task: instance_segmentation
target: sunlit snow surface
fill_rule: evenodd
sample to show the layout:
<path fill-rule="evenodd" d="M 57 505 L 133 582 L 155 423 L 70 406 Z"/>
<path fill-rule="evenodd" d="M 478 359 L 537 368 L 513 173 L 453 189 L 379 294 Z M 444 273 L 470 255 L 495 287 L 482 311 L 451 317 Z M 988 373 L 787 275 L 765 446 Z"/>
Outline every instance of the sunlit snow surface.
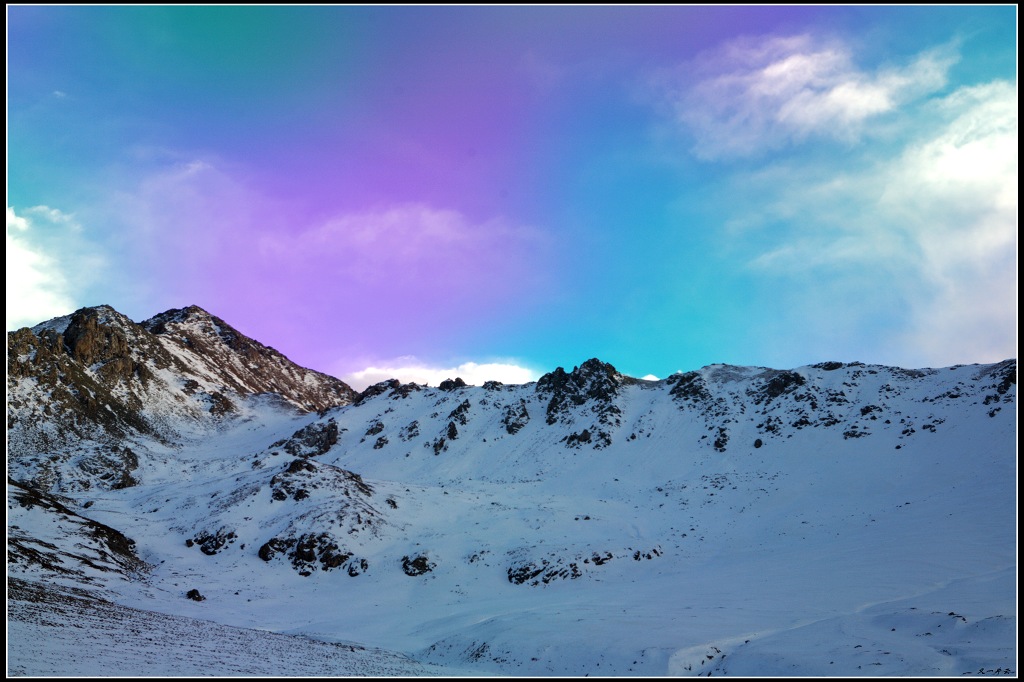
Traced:
<path fill-rule="evenodd" d="M 622 411 L 607 427 L 611 445 L 570 447 L 562 439 L 596 423 L 589 404 L 569 407 L 564 422 L 544 423 L 548 397 L 528 386 L 384 393 L 357 405 L 299 417 L 254 400 L 242 418 L 181 447 L 154 446 L 141 460 L 137 487 L 80 494 L 75 512 L 124 532 L 152 569 L 136 577 L 92 570 L 91 593 L 108 601 L 86 608 L 68 592 L 82 581 L 9 564 L 8 577 L 51 586 L 57 604 L 40 609 L 21 586 L 9 597 L 8 672 L 15 675 L 377 675 L 492 673 L 508 675 L 950 675 L 1016 672 L 1016 522 L 1015 385 L 997 412 L 984 403 L 982 365 L 908 377 L 875 367 L 797 370 L 823 395 L 843 390 L 844 399 L 831 406 L 837 425 L 794 428 L 786 395 L 757 406 L 746 390 L 760 369 L 711 367 L 701 371 L 718 406 L 713 414 L 671 399 L 666 381 L 623 384 L 613 402 Z M 291 532 L 329 532 L 369 566 L 361 575 L 319 570 L 303 577 L 281 556 L 265 562 L 256 552 L 268 540 Z M 303 426 L 332 418 L 340 426 L 340 441 L 300 474 L 313 483 L 304 499 L 274 499 L 272 481 L 296 459 L 272 446 Z M 47 515 L 10 501 L 7 524 L 59 544 L 61 533 Z M 373 490 L 359 510 L 374 523 L 356 528 L 352 492 L 334 467 L 357 473 Z M 236 535 L 212 557 L 185 540 L 222 528 Z M 523 400 L 531 419 L 514 435 L 501 424 L 506 407 Z M 405 575 L 402 557 L 427 556 L 435 568 L 422 576 Z M 455 438 L 434 449 L 463 400 L 470 404 Z M 541 566 L 536 585 L 510 582 L 510 569 Z M 770 434 L 758 427 L 774 414 L 783 426 Z M 721 426 L 729 433 L 724 452 L 712 446 Z M 184 597 L 195 588 L 206 601 Z M 561 569 L 547 584 L 538 579 Z"/>

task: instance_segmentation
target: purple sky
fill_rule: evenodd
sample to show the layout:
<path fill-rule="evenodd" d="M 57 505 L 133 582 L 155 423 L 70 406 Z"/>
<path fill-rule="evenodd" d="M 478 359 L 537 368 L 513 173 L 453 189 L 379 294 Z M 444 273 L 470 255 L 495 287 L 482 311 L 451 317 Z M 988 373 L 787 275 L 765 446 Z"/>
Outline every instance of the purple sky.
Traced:
<path fill-rule="evenodd" d="M 1017 180 L 1016 7 L 474 7 L 14 7 L 8 8 L 8 330 L 104 302 L 139 320 L 173 307 L 197 304 L 302 364 L 363 384 L 389 376 L 435 383 L 450 374 L 520 381 L 597 356 L 636 376 L 669 374 L 715 362 L 789 367 L 832 359 L 926 366 L 999 360 L 1016 355 Z"/>

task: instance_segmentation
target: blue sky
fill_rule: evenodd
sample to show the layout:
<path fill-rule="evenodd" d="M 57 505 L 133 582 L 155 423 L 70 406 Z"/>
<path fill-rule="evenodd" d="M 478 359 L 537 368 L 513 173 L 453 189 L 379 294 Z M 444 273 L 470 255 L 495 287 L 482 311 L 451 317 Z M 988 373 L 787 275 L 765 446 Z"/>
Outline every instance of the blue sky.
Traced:
<path fill-rule="evenodd" d="M 1016 356 L 1017 182 L 1016 7 L 945 7 L 349 8 L 8 7 L 8 330 L 104 302 L 139 320 L 169 308 L 197 304 L 301 363 L 361 384 L 390 376 L 434 383 L 450 375 L 520 381 L 597 356 L 632 374 L 660 376 L 717 362 L 789 367 L 833 358 L 918 367 L 993 361 Z"/>

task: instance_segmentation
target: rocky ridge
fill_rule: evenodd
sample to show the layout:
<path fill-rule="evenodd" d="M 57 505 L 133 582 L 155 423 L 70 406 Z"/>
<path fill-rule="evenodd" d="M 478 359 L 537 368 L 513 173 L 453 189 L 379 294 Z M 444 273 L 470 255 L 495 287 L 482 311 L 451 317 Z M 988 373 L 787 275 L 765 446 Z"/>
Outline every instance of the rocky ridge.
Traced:
<path fill-rule="evenodd" d="M 249 397 L 261 395 L 299 413 L 350 404 L 358 395 L 341 380 L 295 365 L 277 351 L 247 337 L 197 306 L 168 311 L 138 324 L 108 306 L 87 307 L 63 317 L 8 333 L 7 413 L 9 448 L 18 478 L 65 490 L 126 487 L 136 483 L 132 473 L 138 465 L 136 452 L 150 444 L 173 445 L 241 414 L 239 405 Z"/>

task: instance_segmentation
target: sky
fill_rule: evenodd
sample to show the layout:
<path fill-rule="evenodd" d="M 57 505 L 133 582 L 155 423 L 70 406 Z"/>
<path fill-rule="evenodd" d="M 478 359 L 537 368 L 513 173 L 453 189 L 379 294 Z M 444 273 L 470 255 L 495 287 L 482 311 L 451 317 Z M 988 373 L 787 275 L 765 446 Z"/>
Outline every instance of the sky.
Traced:
<path fill-rule="evenodd" d="M 434 385 L 447 377 L 520 383 L 596 356 L 629 375 L 662 377 L 716 363 L 789 368 L 832 359 L 931 368 L 1017 357 L 1017 7 L 697 7 L 159 7 L 7 7 L 7 330 L 106 303 L 139 322 L 167 309 L 198 305 L 300 364 L 341 377 L 357 388 L 390 377 Z"/>

